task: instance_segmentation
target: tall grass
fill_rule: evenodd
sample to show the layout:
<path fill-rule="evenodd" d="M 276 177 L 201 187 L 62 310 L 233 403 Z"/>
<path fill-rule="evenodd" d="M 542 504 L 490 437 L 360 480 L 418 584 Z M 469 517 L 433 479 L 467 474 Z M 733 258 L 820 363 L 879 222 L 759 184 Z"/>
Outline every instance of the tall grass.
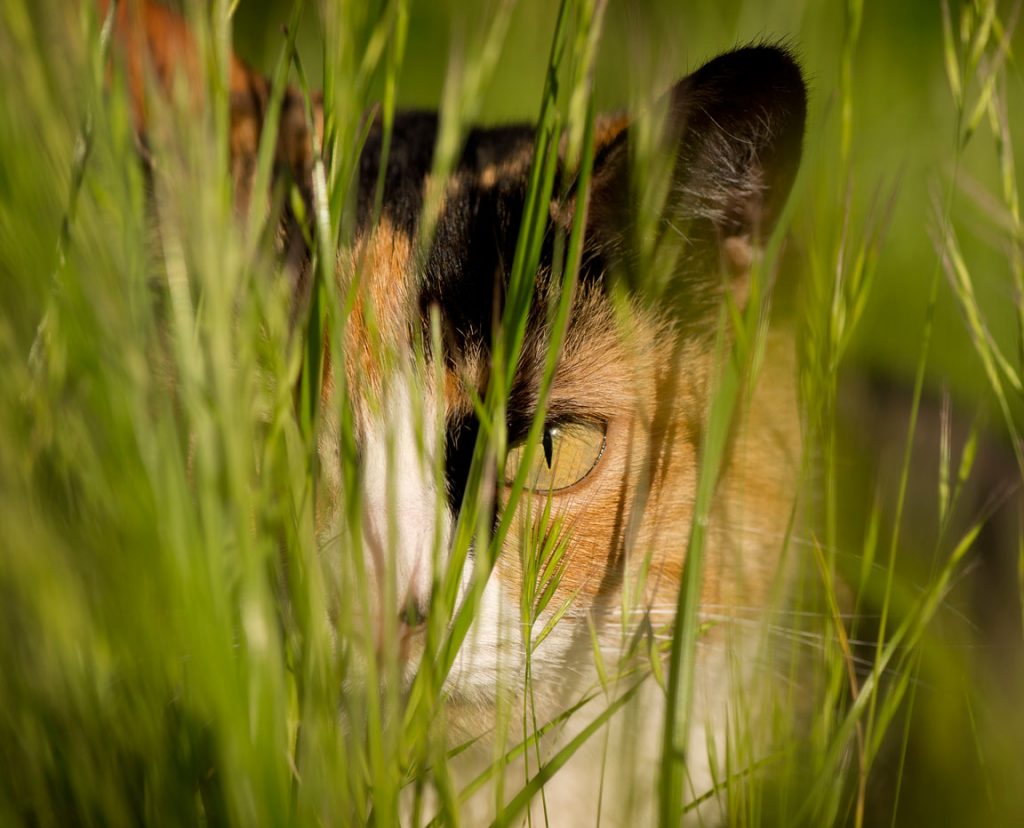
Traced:
<path fill-rule="evenodd" d="M 525 334 L 551 197 L 574 183 L 578 206 L 588 203 L 600 82 L 619 55 L 616 4 L 562 0 L 534 66 L 515 27 L 544 15 L 501 0 L 473 19 L 447 63 L 431 179 L 448 180 L 469 129 L 488 109 L 510 61 L 522 60 L 537 134 L 524 215 L 492 357 L 492 381 L 476 403 L 480 429 L 451 547 L 435 539 L 433 596 L 423 659 L 410 685 L 403 682 L 394 578 L 382 594 L 384 630 L 336 596 L 369 593 L 358 451 L 342 347 L 367 264 L 353 254 L 353 184 L 366 131 L 361 114 L 379 108 L 385 156 L 416 44 L 417 3 L 290 3 L 270 64 L 272 90 L 253 192 L 271 190 L 277 109 L 288 84 L 301 91 L 314 135 L 314 89 L 323 89 L 324 136 L 312 146 L 309 294 L 297 308 L 273 238 L 283 208 L 307 209 L 295 188 L 235 214 L 228 160 L 227 59 L 236 15 L 253 14 L 246 2 L 184 3 L 200 47 L 204 108 L 186 88 L 153 97 L 146 138 L 155 173 L 147 181 L 108 26 L 91 5 L 8 1 L 0 12 L 0 66 L 11 80 L 0 101 L 0 580 L 0 823 L 457 824 L 469 797 L 487 788 L 497 824 L 561 820 L 545 803 L 545 787 L 583 747 L 601 743 L 645 685 L 661 684 L 667 705 L 654 788 L 662 825 L 719 812 L 729 824 L 913 824 L 930 817 L 1013 825 L 1024 815 L 1017 780 L 1024 576 L 1019 425 L 1024 351 L 1024 261 L 1015 144 L 1020 77 L 1013 48 L 1019 6 L 979 0 L 936 9 L 934 61 L 916 70 L 946 80 L 943 102 L 956 129 L 934 140 L 946 168 L 928 181 L 873 169 L 863 134 L 878 115 L 859 55 L 882 10 L 853 0 L 837 20 L 799 6 L 803 37 L 840 45 L 814 78 L 804 168 L 743 306 L 723 305 L 715 346 L 720 366 L 703 436 L 694 521 L 674 619 L 611 662 L 595 642 L 593 685 L 553 720 L 538 715 L 530 656 L 572 607 L 551 598 L 569 560 L 559 530 L 523 542 L 520 623 L 527 680 L 522 698 L 501 700 L 486 762 L 470 780 L 453 772 L 459 756 L 480 746 L 451 743 L 445 731 L 446 686 L 524 495 L 530 453 L 538 447 L 582 254 L 585 209 L 554 243 L 557 301 L 547 308 L 551 334 L 525 456 L 492 525 L 493 483 L 507 455 L 506 410 Z M 736 698 L 711 791 L 688 789 L 698 649 L 709 622 L 699 603 L 706 526 L 742 396 L 761 367 L 774 298 L 768 275 L 774 267 L 801 274 L 796 317 L 805 444 L 800 497 L 784 542 L 798 581 L 751 622 L 775 675 Z M 895 465 L 853 462 L 845 384 L 880 333 L 877 291 L 906 235 L 928 241 L 925 292 L 904 300 L 913 340 Z M 952 389 L 972 425 L 959 430 L 948 397 L 931 444 L 930 409 L 950 302 L 963 315 L 959 334 L 985 384 Z M 408 361 L 381 339 L 376 357 L 402 369 L 419 400 L 445 380 L 425 355 L 443 352 L 437 314 Z M 341 435 L 338 533 L 324 538 L 316 507 L 323 487 L 316 441 L 326 423 Z M 1018 579 L 1001 593 L 1015 624 L 986 624 L 970 601 L 971 567 Z M 899 223 L 900 202 L 924 200 L 917 186 L 938 188 L 925 222 Z M 417 246 L 429 250 L 444 192 L 428 190 Z M 979 459 L 987 453 L 1017 468 L 997 490 Z M 656 181 L 661 161 L 653 150 L 635 159 L 640 180 Z M 444 424 L 416 411 L 418 430 L 444 444 Z M 735 35 L 754 4 L 729 5 Z M 711 53 L 734 45 L 694 36 L 694 47 Z M 604 776 L 624 769 L 605 741 Z M 319 390 L 328 377 L 337 391 L 325 412 Z M 653 184 L 639 212 L 661 213 Z M 654 41 L 659 10 L 636 27 Z M 435 455 L 431 472 L 443 493 L 444 464 Z M 1012 531 L 992 529 L 992 517 L 1009 514 Z M 1002 306 L 991 301 L 991 280 L 1005 286 Z M 557 180 L 559 152 L 574 182 Z M 460 590 L 462 567 L 472 567 L 471 588 Z M 377 184 L 375 214 L 385 199 L 383 174 Z M 972 237 L 994 238 L 995 258 Z"/>

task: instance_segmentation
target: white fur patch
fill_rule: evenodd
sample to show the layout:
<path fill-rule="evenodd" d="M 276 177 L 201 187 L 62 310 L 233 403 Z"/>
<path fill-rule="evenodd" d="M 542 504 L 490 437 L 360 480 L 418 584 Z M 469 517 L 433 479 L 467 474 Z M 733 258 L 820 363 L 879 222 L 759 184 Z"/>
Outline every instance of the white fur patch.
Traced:
<path fill-rule="evenodd" d="M 430 596 L 435 546 L 442 564 L 450 533 L 450 521 L 446 510 L 441 511 L 442 526 L 438 526 L 437 503 L 445 494 L 438 491 L 434 476 L 438 437 L 428 425 L 434 421 L 431 413 L 434 403 L 427 397 L 422 423 L 417 422 L 408 379 L 397 375 L 385 395 L 382 415 L 369 424 L 363 439 L 363 488 L 362 492 L 364 551 L 375 575 L 380 595 L 393 588 L 399 609 L 410 600 L 425 608 Z"/>

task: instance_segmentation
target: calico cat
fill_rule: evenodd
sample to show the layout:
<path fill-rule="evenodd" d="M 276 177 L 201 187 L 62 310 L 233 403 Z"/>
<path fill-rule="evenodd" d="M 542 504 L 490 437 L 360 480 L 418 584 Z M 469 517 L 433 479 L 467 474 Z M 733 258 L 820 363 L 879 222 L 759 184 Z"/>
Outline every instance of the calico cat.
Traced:
<path fill-rule="evenodd" d="M 359 280 L 342 342 L 328 348 L 321 394 L 319 527 L 331 580 L 350 584 L 356 555 L 369 590 L 335 596 L 334 609 L 370 619 L 375 635 L 399 639 L 378 647 L 394 655 L 405 687 L 413 681 L 428 643 L 442 572 L 447 571 L 461 510 L 474 497 L 483 527 L 459 572 L 459 601 L 475 591 L 476 615 L 443 686 L 452 745 L 509 726 L 495 712 L 528 692 L 536 722 L 548 722 L 602 686 L 596 661 L 618 666 L 635 657 L 637 636 L 655 642 L 670 637 L 691 532 L 708 407 L 720 366 L 716 342 L 725 303 L 744 307 L 762 248 L 778 220 L 799 164 L 807 103 L 802 73 L 789 51 L 755 45 L 719 56 L 676 84 L 661 101 L 671 173 L 664 209 L 652 233 L 637 220 L 631 120 L 620 115 L 598 117 L 589 203 L 580 205 L 571 185 L 553 197 L 532 304 L 504 411 L 507 451 L 499 478 L 499 453 L 488 455 L 475 486 L 469 485 L 480 425 L 479 407 L 494 373 L 492 350 L 507 294 L 533 158 L 534 128 L 529 124 L 472 129 L 444 194 L 431 240 L 419 245 L 438 124 L 435 112 L 399 112 L 382 174 L 383 128 L 372 121 L 358 164 L 353 243 L 339 252 L 336 272 L 339 296 Z M 721 779 L 729 723 L 735 724 L 737 698 L 754 697 L 755 643 L 749 622 L 785 589 L 784 545 L 793 510 L 801 447 L 794 347 L 789 332 L 769 331 L 760 373 L 742 398 L 706 528 L 695 702 L 685 799 L 702 797 Z M 664 688 L 650 677 L 604 739 L 592 739 L 544 788 L 544 809 L 554 825 L 649 821 L 660 756 Z M 176 72 L 195 73 L 194 48 L 183 22 L 155 4 L 119 9 L 116 29 L 129 54 L 126 63 L 139 135 L 146 131 L 145 76 L 150 71 L 169 89 Z M 239 210 L 252 200 L 253 171 L 271 87 L 266 79 L 232 57 L 230 156 Z M 580 209 L 586 210 L 582 261 L 548 398 L 540 392 L 553 329 L 548 311 L 561 298 L 556 240 Z M 300 94 L 287 90 L 280 117 L 276 167 L 310 200 L 314 145 Z M 529 631 L 544 638 L 527 653 L 522 615 L 530 549 L 558 550 L 557 577 L 543 580 L 551 595 Z M 282 222 L 282 245 L 300 294 L 309 280 L 304 229 L 293 211 Z M 548 738 L 542 749 L 552 756 L 606 701 L 596 699 Z M 487 738 L 452 764 L 462 782 L 494 757 Z M 669 289 L 653 287 L 639 270 L 648 249 L 671 276 Z M 503 545 L 484 581 L 486 540 L 509 511 Z M 346 461 L 358 470 L 360 513 L 346 516 Z M 471 823 L 490 818 L 495 798 L 489 792 L 464 804 Z M 606 753 L 622 759 L 596 794 Z M 512 508 L 507 504 L 517 473 L 526 488 Z M 712 821 L 723 814 L 711 795 L 701 814 Z M 323 130 L 321 107 L 314 97 L 314 130 Z M 377 181 L 383 180 L 382 208 L 375 217 Z"/>

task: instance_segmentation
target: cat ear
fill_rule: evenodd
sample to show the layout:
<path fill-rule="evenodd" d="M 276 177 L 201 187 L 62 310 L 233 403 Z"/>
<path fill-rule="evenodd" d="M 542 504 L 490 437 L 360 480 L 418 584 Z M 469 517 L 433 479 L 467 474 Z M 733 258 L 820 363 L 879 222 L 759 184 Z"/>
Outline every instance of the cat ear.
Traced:
<path fill-rule="evenodd" d="M 634 214 L 643 197 L 633 179 L 630 144 L 633 125 L 599 127 L 588 217 L 588 250 L 605 266 L 616 264 L 630 279 L 630 263 L 635 261 L 644 232 L 681 244 L 676 272 L 704 280 L 718 273 L 742 277 L 771 232 L 783 208 L 799 165 L 806 114 L 806 91 L 801 72 L 792 56 L 780 47 L 760 46 L 741 49 L 719 56 L 676 84 L 661 102 L 665 113 L 664 142 L 672 172 L 661 215 L 646 231 Z"/>
<path fill-rule="evenodd" d="M 114 37 L 126 70 L 128 91 L 136 132 L 145 148 L 150 109 L 146 88 L 150 78 L 164 95 L 171 95 L 179 81 L 189 92 L 192 104 L 198 112 L 203 108 L 205 85 L 194 35 L 182 17 L 153 0 L 122 1 L 117 6 L 114 22 Z M 236 188 L 236 207 L 241 211 L 247 207 L 260 137 L 270 95 L 270 81 L 232 53 L 228 72 L 230 117 L 229 151 Z M 302 188 L 307 185 L 312 164 L 312 144 L 301 94 L 288 88 L 282 102 L 277 143 L 278 168 L 290 171 Z M 317 98 L 313 103 L 317 129 L 322 123 L 322 108 Z M 107 13 L 111 0 L 97 0 L 101 20 Z"/>

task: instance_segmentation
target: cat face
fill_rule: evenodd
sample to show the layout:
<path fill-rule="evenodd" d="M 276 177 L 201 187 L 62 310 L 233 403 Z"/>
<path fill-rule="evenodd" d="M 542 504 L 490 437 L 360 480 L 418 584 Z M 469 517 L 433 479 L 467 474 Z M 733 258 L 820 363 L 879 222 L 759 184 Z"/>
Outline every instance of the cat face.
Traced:
<path fill-rule="evenodd" d="M 333 609 L 365 620 L 379 650 L 392 638 L 406 682 L 416 671 L 445 572 L 454 572 L 457 602 L 476 592 L 479 608 L 445 685 L 455 705 L 487 707 L 499 688 L 521 689 L 528 647 L 535 675 L 558 700 L 583 676 L 597 649 L 613 654 L 642 626 L 655 637 L 669 634 L 693 522 L 695 492 L 712 384 L 720 366 L 715 344 L 724 303 L 746 304 L 750 274 L 786 200 L 799 161 L 806 108 L 803 79 L 791 56 L 780 48 L 751 47 L 720 56 L 681 81 L 654 108 L 661 116 L 662 179 L 642 180 L 633 174 L 634 126 L 621 115 L 598 118 L 590 199 L 580 204 L 571 168 L 557 175 L 522 344 L 498 423 L 481 424 L 481 402 L 498 369 L 493 351 L 508 294 L 533 154 L 533 128 L 527 125 L 471 130 L 450 180 L 430 180 L 438 122 L 433 113 L 397 113 L 383 174 L 381 125 L 372 123 L 358 163 L 354 236 L 338 254 L 336 295 L 352 299 L 340 342 L 326 342 L 318 449 L 322 478 L 316 513 L 324 560 L 337 585 Z M 769 333 L 759 376 L 743 397 L 710 515 L 700 607 L 708 623 L 763 607 L 779 578 L 781 549 L 790 517 L 800 445 L 792 343 L 786 333 Z M 167 87 L 178 69 L 195 74 L 194 48 L 182 21 L 150 3 L 122 5 L 116 27 L 128 51 L 129 84 L 138 128 L 144 134 L 143 53 Z M 230 68 L 230 155 L 238 208 L 247 210 L 269 92 L 269 82 L 234 58 Z M 578 210 L 586 210 L 582 261 L 548 397 L 540 398 L 552 334 L 550 310 L 563 296 L 555 258 Z M 309 206 L 313 149 L 301 96 L 290 89 L 280 110 L 277 169 L 294 180 Z M 282 223 L 282 247 L 300 299 L 309 282 L 305 235 L 291 212 Z M 467 486 L 480 433 L 496 434 L 508 451 L 483 453 L 475 486 Z M 436 224 L 426 243 L 420 230 L 427 192 L 443 191 Z M 463 562 L 457 534 L 471 504 L 475 519 Z M 641 221 L 639 204 L 658 186 L 665 191 L 652 217 Z M 711 623 L 703 644 L 729 634 Z M 313 130 L 322 131 L 323 121 L 315 98 Z M 377 181 L 384 182 L 380 214 L 375 211 Z M 519 472 L 525 489 L 517 496 L 513 482 Z"/>
<path fill-rule="evenodd" d="M 485 705 L 499 686 L 521 687 L 528 636 L 545 633 L 532 655 L 534 675 L 570 684 L 565 668 L 592 659 L 592 636 L 612 653 L 644 621 L 663 632 L 672 619 L 690 533 L 702 437 L 715 368 L 714 337 L 725 297 L 742 305 L 753 260 L 779 213 L 798 162 L 804 115 L 804 88 L 791 57 L 773 48 L 751 48 L 720 57 L 677 85 L 662 103 L 672 179 L 662 215 L 652 228 L 641 228 L 633 216 L 629 121 L 620 117 L 600 118 L 583 260 L 550 393 L 532 452 L 527 450 L 551 336 L 549 310 L 560 297 L 561 283 L 551 274 L 556 239 L 577 207 L 572 189 L 553 199 L 535 295 L 504 415 L 508 452 L 503 473 L 491 456 L 478 495 L 490 530 L 507 524 L 474 624 L 448 679 L 451 699 Z M 477 409 L 494 371 L 492 346 L 506 298 L 532 159 L 533 130 L 526 125 L 472 131 L 444 195 L 432 243 L 421 253 L 417 241 L 438 122 L 432 113 L 406 113 L 395 120 L 379 222 L 370 221 L 380 160 L 381 132 L 373 126 L 360 162 L 359 223 L 352 251 L 341 255 L 338 273 L 342 294 L 359 280 L 341 354 L 347 398 L 340 400 L 331 379 L 324 386 L 320 456 L 327 483 L 320 516 L 324 538 L 344 536 L 338 517 L 345 494 L 337 407 L 351 404 L 360 459 L 361 538 L 371 593 L 359 609 L 384 631 L 383 613 L 396 613 L 406 678 L 413 676 L 437 588 L 436 572 L 448 566 L 480 425 Z M 709 617 L 764 606 L 775 579 L 792 501 L 799 442 L 794 361 L 786 335 L 770 335 L 764 372 L 745 401 L 713 508 L 702 598 Z M 671 278 L 660 292 L 637 270 L 645 243 Z M 481 551 L 479 535 L 461 574 L 461 599 L 472 589 Z M 544 610 L 524 623 L 524 591 L 549 588 Z M 515 474 L 525 462 L 525 493 L 508 509 Z M 557 555 L 557 566 L 538 575 L 528 559 Z M 352 554 L 336 544 L 328 555 Z"/>

